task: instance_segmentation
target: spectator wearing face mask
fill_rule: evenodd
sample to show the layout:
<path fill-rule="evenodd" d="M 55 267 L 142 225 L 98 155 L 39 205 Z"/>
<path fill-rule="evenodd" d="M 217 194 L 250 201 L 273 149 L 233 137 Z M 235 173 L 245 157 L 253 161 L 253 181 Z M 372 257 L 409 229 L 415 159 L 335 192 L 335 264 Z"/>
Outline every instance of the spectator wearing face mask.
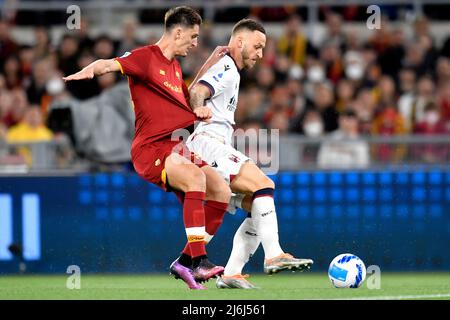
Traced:
<path fill-rule="evenodd" d="M 321 144 L 318 155 L 318 166 L 322 168 L 366 168 L 369 164 L 369 147 L 367 143 L 360 139 L 358 128 L 358 121 L 356 113 L 352 110 L 344 110 L 339 117 L 339 128 L 330 134 L 325 142 Z"/>
<path fill-rule="evenodd" d="M 316 163 L 317 155 L 319 148 L 319 146 L 316 139 L 321 137 L 324 133 L 324 125 L 322 117 L 319 111 L 312 108 L 308 108 L 301 116 L 296 119 L 292 120 L 291 130 L 303 135 L 306 138 L 300 149 L 301 152 L 300 157 L 302 163 L 307 164 Z"/>
<path fill-rule="evenodd" d="M 439 110 L 437 106 L 434 102 L 428 102 L 425 108 L 424 113 L 423 120 L 415 125 L 414 129 L 414 133 L 419 134 L 432 135 L 447 134 L 448 130 L 445 123 L 441 118 Z"/>
<path fill-rule="evenodd" d="M 325 82 L 326 80 L 325 68 L 319 60 L 311 59 L 310 60 L 306 70 L 304 82 L 304 95 L 306 99 L 311 101 L 314 100 L 315 94 L 315 88 L 320 84 Z"/>
<path fill-rule="evenodd" d="M 350 81 L 355 85 L 359 84 L 363 80 L 366 70 L 366 63 L 364 60 L 364 56 L 361 52 L 355 51 L 348 51 L 344 57 L 344 72 L 346 77 Z M 366 58 L 369 59 L 369 57 Z"/>
<path fill-rule="evenodd" d="M 437 105 L 433 102 L 428 102 L 425 108 L 423 120 L 415 125 L 413 133 L 418 134 L 431 136 L 436 135 L 444 135 L 449 133 L 445 123 L 442 119 Z M 444 145 L 429 143 L 425 143 L 414 147 L 414 154 L 416 158 L 428 163 L 435 163 L 444 162 L 448 159 L 449 149 Z"/>
<path fill-rule="evenodd" d="M 315 138 L 322 136 L 324 132 L 324 127 L 323 120 L 320 114 L 316 109 L 310 109 L 305 112 L 301 121 L 298 132 L 305 135 L 306 137 Z"/>

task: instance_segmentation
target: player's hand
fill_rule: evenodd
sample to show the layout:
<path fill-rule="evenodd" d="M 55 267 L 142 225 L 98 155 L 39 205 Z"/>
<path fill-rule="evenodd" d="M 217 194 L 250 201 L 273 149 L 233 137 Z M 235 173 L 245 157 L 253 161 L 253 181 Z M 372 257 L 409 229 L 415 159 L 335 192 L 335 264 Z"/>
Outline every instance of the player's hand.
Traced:
<path fill-rule="evenodd" d="M 227 54 L 229 52 L 230 48 L 229 46 L 217 46 L 213 52 L 212 55 L 214 55 L 220 58 Z"/>
<path fill-rule="evenodd" d="M 80 71 L 74 74 L 62 78 L 63 80 L 67 82 L 68 81 L 75 80 L 92 79 L 94 76 L 94 69 L 92 68 L 86 68 L 88 67 L 84 68 Z"/>
<path fill-rule="evenodd" d="M 213 65 L 218 62 L 221 58 L 229 52 L 230 48 L 231 47 L 225 46 L 217 46 L 210 56 L 207 60 L 208 65 L 212 66 Z"/>
<path fill-rule="evenodd" d="M 205 106 L 203 106 L 195 109 L 194 112 L 199 119 L 203 121 L 210 122 L 210 120 L 212 117 L 212 113 L 211 109 Z"/>

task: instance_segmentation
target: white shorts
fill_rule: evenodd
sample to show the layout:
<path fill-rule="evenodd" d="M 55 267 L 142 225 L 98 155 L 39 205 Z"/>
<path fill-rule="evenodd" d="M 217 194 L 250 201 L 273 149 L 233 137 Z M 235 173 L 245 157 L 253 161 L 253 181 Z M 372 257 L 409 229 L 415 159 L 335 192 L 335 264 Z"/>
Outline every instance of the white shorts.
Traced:
<path fill-rule="evenodd" d="M 242 165 L 247 162 L 252 160 L 240 152 L 230 145 L 207 133 L 193 133 L 187 140 L 186 144 L 190 151 L 198 155 L 198 156 L 212 167 L 230 184 L 231 180 L 238 174 Z"/>

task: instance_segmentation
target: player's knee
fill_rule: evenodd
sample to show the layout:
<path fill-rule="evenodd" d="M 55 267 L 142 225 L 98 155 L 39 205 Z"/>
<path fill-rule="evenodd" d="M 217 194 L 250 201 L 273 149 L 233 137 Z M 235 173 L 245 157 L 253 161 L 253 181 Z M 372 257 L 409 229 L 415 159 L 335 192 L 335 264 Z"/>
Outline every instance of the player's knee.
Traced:
<path fill-rule="evenodd" d="M 205 174 L 198 168 L 196 167 L 187 171 L 185 174 L 186 183 L 187 187 L 187 191 L 206 191 L 206 178 Z"/>
<path fill-rule="evenodd" d="M 219 201 L 228 203 L 229 202 L 231 198 L 232 192 L 228 184 L 225 183 L 220 189 L 219 192 L 220 196 L 218 196 L 221 200 Z"/>
<path fill-rule="evenodd" d="M 265 176 L 258 182 L 258 186 L 257 189 L 259 190 L 268 188 L 275 189 L 275 185 L 273 181 L 273 180 L 266 176 Z"/>
<path fill-rule="evenodd" d="M 230 200 L 232 192 L 228 184 L 223 180 L 219 183 L 214 183 L 211 187 L 207 189 L 207 198 L 213 200 L 221 202 L 228 203 Z"/>

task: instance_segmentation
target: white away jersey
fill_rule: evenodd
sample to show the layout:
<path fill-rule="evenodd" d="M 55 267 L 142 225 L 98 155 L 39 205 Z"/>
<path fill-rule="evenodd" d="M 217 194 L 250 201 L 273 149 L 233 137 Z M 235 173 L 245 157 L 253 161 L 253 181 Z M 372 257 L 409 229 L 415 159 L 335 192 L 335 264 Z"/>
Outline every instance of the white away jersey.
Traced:
<path fill-rule="evenodd" d="M 210 124 L 201 120 L 195 130 L 194 134 L 202 132 L 206 132 L 224 139 L 227 143 L 231 144 L 231 138 L 234 130 L 233 125 L 235 124 L 234 115 L 238 100 L 240 77 L 239 71 L 233 58 L 229 55 L 225 55 L 200 78 L 199 82 L 208 87 L 211 93 L 211 97 L 206 101 L 206 105 L 212 110 L 212 118 Z"/>

